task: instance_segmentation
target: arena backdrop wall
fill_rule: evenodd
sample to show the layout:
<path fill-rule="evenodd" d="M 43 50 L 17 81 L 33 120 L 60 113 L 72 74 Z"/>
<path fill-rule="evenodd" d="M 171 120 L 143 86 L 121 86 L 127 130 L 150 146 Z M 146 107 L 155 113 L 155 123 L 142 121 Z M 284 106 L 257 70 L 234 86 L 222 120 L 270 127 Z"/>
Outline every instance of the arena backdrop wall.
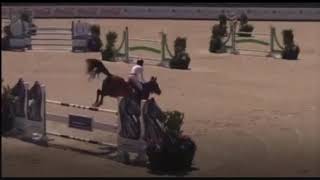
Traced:
<path fill-rule="evenodd" d="M 54 6 L 27 6 L 29 5 L 24 6 L 2 5 L 1 10 L 2 18 L 9 18 L 10 15 L 22 10 L 32 10 L 34 18 L 119 18 L 164 19 L 189 19 L 212 20 L 217 19 L 219 14 L 223 12 L 227 14 L 233 12 L 239 15 L 242 11 L 246 12 L 250 20 L 283 20 L 320 21 L 320 8 L 316 6 L 315 8 L 305 7 L 289 7 L 291 8 L 283 7 L 280 8 L 270 7 L 261 8 L 263 7 L 198 7 L 166 6 L 79 6 L 64 6 L 60 5 Z"/>

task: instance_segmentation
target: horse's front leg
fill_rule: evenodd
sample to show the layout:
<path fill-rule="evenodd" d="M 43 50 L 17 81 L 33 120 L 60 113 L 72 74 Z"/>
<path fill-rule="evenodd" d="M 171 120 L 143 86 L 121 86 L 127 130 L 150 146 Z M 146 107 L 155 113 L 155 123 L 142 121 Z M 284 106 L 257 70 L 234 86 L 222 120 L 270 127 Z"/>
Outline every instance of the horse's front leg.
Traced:
<path fill-rule="evenodd" d="M 98 106 L 99 96 L 100 94 L 101 96 L 101 90 L 99 89 L 97 89 L 96 98 L 96 100 L 94 104 L 93 105 L 94 107 Z"/>

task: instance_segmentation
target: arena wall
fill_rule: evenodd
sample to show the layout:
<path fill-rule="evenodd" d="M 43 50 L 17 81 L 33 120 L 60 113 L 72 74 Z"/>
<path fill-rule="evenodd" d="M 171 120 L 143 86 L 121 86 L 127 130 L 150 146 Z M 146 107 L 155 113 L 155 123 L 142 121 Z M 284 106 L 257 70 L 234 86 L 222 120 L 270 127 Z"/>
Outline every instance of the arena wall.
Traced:
<path fill-rule="evenodd" d="M 229 14 L 233 12 L 238 15 L 242 12 L 246 12 L 250 20 L 279 20 L 288 21 L 292 20 L 309 21 L 320 21 L 320 6 L 308 7 L 303 6 L 299 7 L 272 7 L 268 6 L 260 7 L 245 7 L 239 6 L 233 7 L 229 5 L 224 7 L 210 6 L 205 7 L 203 6 L 163 6 L 165 5 L 157 6 L 125 6 L 121 5 L 103 6 L 65 5 L 25 5 L 27 6 L 2 4 L 1 10 L 2 12 L 2 18 L 10 18 L 11 15 L 22 10 L 32 10 L 34 18 L 124 18 L 126 19 L 130 18 L 143 19 L 188 19 L 211 20 L 216 20 L 222 12 Z"/>

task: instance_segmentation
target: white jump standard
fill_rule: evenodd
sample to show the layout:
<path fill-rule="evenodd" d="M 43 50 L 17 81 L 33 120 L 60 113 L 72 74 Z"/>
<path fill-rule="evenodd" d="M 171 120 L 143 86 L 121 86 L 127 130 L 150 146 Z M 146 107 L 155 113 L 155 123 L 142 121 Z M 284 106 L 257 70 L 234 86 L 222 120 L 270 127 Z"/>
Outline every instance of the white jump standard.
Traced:
<path fill-rule="evenodd" d="M 81 109 L 85 109 L 93 111 L 107 112 L 112 113 L 118 114 L 118 111 L 109 109 L 105 109 L 101 108 L 93 107 L 81 105 L 69 103 L 66 103 L 58 101 L 50 100 L 46 100 L 46 103 L 59 105 L 68 107 L 72 107 Z"/>

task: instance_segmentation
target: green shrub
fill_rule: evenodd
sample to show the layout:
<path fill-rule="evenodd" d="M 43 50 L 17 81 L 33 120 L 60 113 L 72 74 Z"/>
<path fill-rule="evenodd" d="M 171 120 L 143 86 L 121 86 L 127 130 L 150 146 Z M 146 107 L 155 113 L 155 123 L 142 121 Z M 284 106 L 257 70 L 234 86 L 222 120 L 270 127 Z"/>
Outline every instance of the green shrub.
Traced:
<path fill-rule="evenodd" d="M 293 60 L 297 60 L 298 58 L 299 52 L 300 54 L 300 49 L 298 45 L 295 45 L 294 41 L 294 37 L 293 32 L 290 28 L 289 30 L 284 30 L 282 31 L 283 37 L 284 48 L 281 53 L 283 59 Z"/>
<path fill-rule="evenodd" d="M 178 36 L 174 42 L 174 49 L 176 54 L 180 52 L 185 51 L 186 47 L 186 38 L 179 37 Z"/>
<path fill-rule="evenodd" d="M 3 135 L 8 132 L 13 128 L 14 118 L 15 118 L 14 111 L 14 98 L 11 94 L 11 89 L 8 84 L 7 86 L 3 87 L 1 105 L 1 113 L 2 117 L 1 121 L 2 129 L 2 134 L 0 135 Z M 3 80 L 2 81 L 3 83 Z"/>
<path fill-rule="evenodd" d="M 99 37 L 100 35 L 100 26 L 95 24 L 96 25 L 92 25 L 90 28 L 90 31 L 92 35 L 97 36 Z"/>
<path fill-rule="evenodd" d="M 209 52 L 218 53 L 222 53 L 226 52 L 226 49 L 223 43 L 222 38 L 226 33 L 226 27 L 216 24 L 212 27 L 212 33 L 209 45 Z"/>
<path fill-rule="evenodd" d="M 188 67 L 190 63 L 191 60 L 188 54 L 188 53 L 185 52 L 186 48 L 186 38 L 179 37 L 178 36 L 174 42 L 174 55 L 170 61 L 169 62 L 169 67 L 175 69 L 188 69 Z"/>
<path fill-rule="evenodd" d="M 290 29 L 286 30 L 284 30 L 282 31 L 283 37 L 283 42 L 285 46 L 292 46 L 294 43 L 294 38 L 293 31 Z"/>
<path fill-rule="evenodd" d="M 102 56 L 102 60 L 111 61 L 115 61 L 116 51 L 115 46 L 116 40 L 118 36 L 116 32 L 111 32 L 113 31 L 109 32 L 108 32 L 106 36 L 106 47 L 104 51 L 103 49 Z"/>
<path fill-rule="evenodd" d="M 168 111 L 166 112 L 165 113 L 166 117 L 166 121 L 164 122 L 165 128 L 168 133 L 172 133 L 177 136 L 180 134 L 181 134 L 181 127 L 183 123 L 184 115 L 185 114 L 178 111 Z"/>

